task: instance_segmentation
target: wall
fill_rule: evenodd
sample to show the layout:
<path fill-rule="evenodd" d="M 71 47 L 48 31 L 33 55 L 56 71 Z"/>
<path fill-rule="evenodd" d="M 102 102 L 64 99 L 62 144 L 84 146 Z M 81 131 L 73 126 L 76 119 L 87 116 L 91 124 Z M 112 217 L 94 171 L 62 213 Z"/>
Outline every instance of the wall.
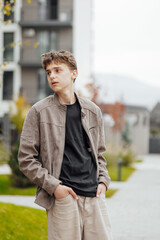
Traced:
<path fill-rule="evenodd" d="M 37 101 L 37 92 L 38 88 L 37 77 L 37 69 L 31 68 L 23 68 L 22 73 L 22 79 L 23 93 L 24 95 L 27 99 L 27 101 L 32 102 L 30 103 Z"/>

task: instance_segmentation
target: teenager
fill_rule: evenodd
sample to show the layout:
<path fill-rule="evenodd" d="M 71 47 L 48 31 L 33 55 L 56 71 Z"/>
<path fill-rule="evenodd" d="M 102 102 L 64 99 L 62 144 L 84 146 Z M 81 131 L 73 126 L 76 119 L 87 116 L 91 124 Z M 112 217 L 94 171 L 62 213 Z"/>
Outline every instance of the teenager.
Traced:
<path fill-rule="evenodd" d="M 105 197 L 105 193 L 109 186 L 110 180 L 106 166 L 106 161 L 102 155 L 105 150 L 104 133 L 102 115 L 100 108 L 95 104 L 89 100 L 78 96 L 74 90 L 74 83 L 78 74 L 76 60 L 70 52 L 66 51 L 52 51 L 42 55 L 42 66 L 46 72 L 49 85 L 54 92 L 54 94 L 40 101 L 33 105 L 26 116 L 21 135 L 20 145 L 18 158 L 21 171 L 37 186 L 36 198 L 35 202 L 46 209 L 48 220 L 48 240 L 110 240 L 112 239 L 110 222 L 107 209 Z"/>

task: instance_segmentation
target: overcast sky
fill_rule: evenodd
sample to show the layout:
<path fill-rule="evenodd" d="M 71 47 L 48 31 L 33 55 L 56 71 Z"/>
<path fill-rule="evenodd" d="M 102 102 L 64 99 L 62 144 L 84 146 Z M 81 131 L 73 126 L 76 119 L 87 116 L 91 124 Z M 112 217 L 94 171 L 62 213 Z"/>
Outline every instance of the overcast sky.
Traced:
<path fill-rule="evenodd" d="M 94 72 L 114 74 L 129 76 L 146 83 L 148 83 L 154 86 L 160 86 L 160 0 L 95 0 L 94 17 L 94 33 L 95 37 L 94 46 Z"/>

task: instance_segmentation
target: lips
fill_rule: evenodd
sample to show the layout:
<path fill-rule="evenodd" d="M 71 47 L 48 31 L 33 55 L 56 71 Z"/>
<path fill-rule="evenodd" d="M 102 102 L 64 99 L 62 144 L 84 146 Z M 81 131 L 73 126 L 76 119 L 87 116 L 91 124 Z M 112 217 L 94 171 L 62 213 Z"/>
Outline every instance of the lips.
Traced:
<path fill-rule="evenodd" d="M 59 82 L 55 82 L 55 81 L 51 83 L 53 86 L 57 84 Z"/>

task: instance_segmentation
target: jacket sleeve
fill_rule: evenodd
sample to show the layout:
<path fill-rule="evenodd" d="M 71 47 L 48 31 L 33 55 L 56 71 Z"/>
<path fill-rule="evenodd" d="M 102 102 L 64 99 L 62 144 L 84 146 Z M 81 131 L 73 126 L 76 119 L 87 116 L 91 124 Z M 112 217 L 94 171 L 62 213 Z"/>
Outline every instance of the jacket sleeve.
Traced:
<path fill-rule="evenodd" d="M 49 174 L 47 169 L 42 167 L 42 163 L 39 160 L 40 141 L 39 118 L 39 114 L 33 106 L 29 111 L 25 119 L 22 131 L 20 140 L 20 144 L 18 156 L 19 165 L 20 169 L 26 177 L 27 177 L 34 183 L 42 188 L 46 191 L 52 196 L 54 191 L 57 186 L 57 185 L 62 182 L 60 181 L 53 176 Z"/>
<path fill-rule="evenodd" d="M 107 186 L 106 187 L 108 191 L 109 185 L 111 180 L 106 167 L 107 165 L 106 159 L 101 155 L 105 152 L 106 152 L 105 140 L 104 131 L 104 124 L 101 110 L 102 109 L 98 108 L 99 114 L 98 112 L 99 120 L 98 118 L 99 124 L 99 131 L 98 148 L 98 156 L 99 172 L 99 177 L 98 181 L 99 183 L 103 183 Z"/>

